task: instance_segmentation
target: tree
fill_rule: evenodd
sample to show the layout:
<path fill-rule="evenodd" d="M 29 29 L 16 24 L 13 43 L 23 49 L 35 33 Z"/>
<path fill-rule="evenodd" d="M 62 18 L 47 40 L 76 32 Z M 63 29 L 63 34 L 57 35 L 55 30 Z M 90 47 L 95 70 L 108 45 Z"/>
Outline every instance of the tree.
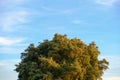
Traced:
<path fill-rule="evenodd" d="M 21 62 L 17 65 L 15 70 L 19 73 L 18 76 L 18 80 L 101 80 L 101 76 L 103 75 L 104 71 L 104 70 L 108 69 L 109 62 L 107 60 L 103 59 L 104 60 L 99 60 L 98 57 L 100 53 L 98 49 L 98 48 L 94 42 L 92 42 L 89 44 L 88 45 L 83 42 L 79 39 L 76 38 L 70 39 L 65 35 L 55 34 L 53 39 L 51 40 L 45 40 L 37 46 L 35 48 L 34 44 L 30 44 L 26 50 L 22 53 L 21 54 Z"/>

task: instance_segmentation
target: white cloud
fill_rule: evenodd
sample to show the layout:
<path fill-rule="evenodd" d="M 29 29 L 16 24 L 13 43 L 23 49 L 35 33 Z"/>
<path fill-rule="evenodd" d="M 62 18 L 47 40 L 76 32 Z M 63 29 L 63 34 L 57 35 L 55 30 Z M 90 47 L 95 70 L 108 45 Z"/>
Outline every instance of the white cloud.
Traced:
<path fill-rule="evenodd" d="M 96 3 L 107 6 L 111 6 L 115 4 L 115 3 L 119 1 L 120 0 L 96 0 Z"/>
<path fill-rule="evenodd" d="M 4 54 L 2 53 L 7 54 L 16 54 L 21 53 L 24 49 L 24 47 L 28 44 L 23 43 L 25 39 L 24 38 L 20 38 L 12 37 L 13 38 L 0 37 L 0 53 Z"/>
<path fill-rule="evenodd" d="M 120 80 L 120 77 L 110 77 L 108 78 L 104 78 L 104 80 Z"/>
<path fill-rule="evenodd" d="M 28 19 L 29 12 L 26 10 L 24 9 L 26 8 L 21 5 L 31 0 L 0 0 L 0 13 L 1 11 L 0 18 L 0 26 L 1 30 L 9 32 L 14 31 L 19 29 L 18 26 L 20 24 L 26 23 L 28 21 L 27 17 Z"/>
<path fill-rule="evenodd" d="M 28 1 L 29 0 L 0 0 L 0 6 L 5 7 L 7 7 L 19 5 L 24 3 Z"/>
<path fill-rule="evenodd" d="M 120 55 L 111 55 L 109 56 L 100 56 L 100 59 L 105 58 L 109 63 L 109 69 L 104 72 L 103 76 L 103 80 L 120 80 L 119 74 L 120 76 L 119 71 L 120 73 L 120 61 L 119 63 L 120 59 Z"/>
<path fill-rule="evenodd" d="M 43 15 L 66 15 L 70 15 L 74 13 L 74 9 L 61 9 L 63 8 L 59 9 L 54 7 L 55 8 L 46 6 L 41 6 L 41 10 L 42 8 L 44 10 Z M 48 14 L 48 13 L 49 13 L 50 14 Z"/>
<path fill-rule="evenodd" d="M 10 46 L 11 47 L 1 47 L 0 50 L 0 54 L 18 54 L 24 51 L 25 48 L 22 48 L 18 46 L 14 47 Z"/>
<path fill-rule="evenodd" d="M 0 45 L 11 45 L 23 42 L 24 39 L 20 38 L 11 38 L 13 39 L 10 38 L 0 37 Z"/>
<path fill-rule="evenodd" d="M 1 63 L 0 68 L 0 74 L 1 72 L 0 76 L 0 80 L 9 80 L 7 79 L 12 80 L 17 80 L 17 76 L 18 76 L 16 72 L 14 71 L 15 67 L 16 69 L 15 64 L 18 64 L 20 61 L 20 59 L 10 59 L 8 60 L 0 60 L 0 65 Z"/>
<path fill-rule="evenodd" d="M 45 6 L 41 6 L 41 8 L 47 11 L 59 11 L 56 9 Z"/>
<path fill-rule="evenodd" d="M 0 66 L 5 66 L 8 65 L 2 62 L 0 62 Z"/>
<path fill-rule="evenodd" d="M 21 59 L 9 59 L 7 60 L 0 60 L 0 68 L 2 65 L 5 69 L 5 67 L 13 66 L 15 66 L 13 65 L 21 61 L 19 60 Z M 8 66 L 8 65 L 9 65 L 10 66 Z"/>
<path fill-rule="evenodd" d="M 72 23 L 75 24 L 80 24 L 84 22 L 80 20 L 79 20 L 73 20 Z"/>
<path fill-rule="evenodd" d="M 15 28 L 16 30 L 16 27 L 13 27 L 16 25 L 26 23 L 27 21 L 28 12 L 23 10 L 19 11 L 17 11 L 2 13 L 4 14 L 0 15 L 1 19 L 0 17 L 0 28 L 5 31 L 14 31 Z"/>
<path fill-rule="evenodd" d="M 0 60 L 0 68 L 3 68 L 10 71 L 15 69 L 15 64 L 17 64 L 22 60 L 18 59 L 10 59 L 6 60 Z"/>

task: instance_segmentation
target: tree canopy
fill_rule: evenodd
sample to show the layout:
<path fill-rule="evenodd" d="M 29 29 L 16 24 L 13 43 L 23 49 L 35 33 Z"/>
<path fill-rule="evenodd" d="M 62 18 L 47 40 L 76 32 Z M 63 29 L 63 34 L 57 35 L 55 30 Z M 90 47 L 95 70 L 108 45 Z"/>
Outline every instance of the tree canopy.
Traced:
<path fill-rule="evenodd" d="M 70 39 L 65 35 L 55 34 L 52 40 L 45 40 L 37 46 L 34 46 L 34 44 L 30 44 L 26 50 L 22 53 L 21 54 L 21 61 L 20 63 L 16 65 L 16 69 L 15 69 L 18 73 L 18 80 L 102 80 L 101 76 L 102 76 L 105 70 L 108 69 L 109 62 L 105 59 L 99 60 L 98 57 L 100 53 L 100 52 L 98 49 L 98 48 L 94 42 L 92 42 L 89 44 L 88 45 L 79 39 L 75 38 Z"/>

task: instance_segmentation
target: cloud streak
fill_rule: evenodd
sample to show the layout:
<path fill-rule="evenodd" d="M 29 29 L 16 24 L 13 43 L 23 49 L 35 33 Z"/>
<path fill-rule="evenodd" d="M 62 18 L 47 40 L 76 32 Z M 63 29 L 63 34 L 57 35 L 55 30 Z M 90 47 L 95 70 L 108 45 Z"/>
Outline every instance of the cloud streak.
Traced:
<path fill-rule="evenodd" d="M 28 12 L 23 10 L 19 11 L 16 11 L 4 13 L 1 15 L 0 16 L 1 17 L 0 20 L 0 28 L 5 31 L 14 31 L 14 29 L 16 29 L 15 25 L 26 23 L 27 21 Z"/>
<path fill-rule="evenodd" d="M 108 6 L 112 6 L 117 2 L 120 0 L 96 0 L 96 3 L 101 5 Z"/>
<path fill-rule="evenodd" d="M 10 38 L 0 37 L 0 45 L 11 45 L 23 42 L 24 39 L 20 38 L 11 38 L 13 39 Z"/>
<path fill-rule="evenodd" d="M 9 78 L 9 80 L 17 80 L 17 74 L 14 70 L 15 68 L 15 64 L 17 64 L 21 61 L 18 59 L 11 59 L 7 60 L 0 60 L 0 73 L 3 73 L 1 74 L 0 75 L 1 80 L 8 80 L 8 76 Z"/>
<path fill-rule="evenodd" d="M 111 77 L 110 78 L 106 78 L 103 80 L 120 80 L 120 77 Z"/>
<path fill-rule="evenodd" d="M 0 31 L 12 32 L 19 29 L 18 26 L 22 24 L 27 23 L 29 14 L 30 12 L 28 10 L 24 10 L 27 8 L 22 6 L 22 5 L 30 1 L 31 0 L 11 0 L 13 1 L 9 0 L 0 0 L 0 13 L 1 11 L 0 16 L 0 26 L 1 30 Z"/>
<path fill-rule="evenodd" d="M 16 67 L 13 65 L 21 61 L 19 60 L 21 59 L 11 59 L 9 60 L 0 60 L 0 67 L 8 68 L 8 66 L 10 70 L 14 69 Z"/>
<path fill-rule="evenodd" d="M 73 20 L 72 23 L 75 24 L 80 24 L 84 22 L 81 20 Z"/>
<path fill-rule="evenodd" d="M 0 54 L 4 54 L 2 53 L 7 54 L 17 54 L 22 52 L 23 51 L 23 47 L 27 45 L 27 44 L 24 43 L 25 39 L 24 38 L 20 38 L 14 37 L 12 38 L 0 37 Z"/>
<path fill-rule="evenodd" d="M 12 47 L 1 47 L 0 50 L 0 54 L 19 54 L 24 51 L 24 48 L 22 48 L 19 46 L 14 47 L 10 46 Z"/>
<path fill-rule="evenodd" d="M 119 71 L 120 65 L 120 61 L 119 63 L 120 59 L 119 56 L 120 58 L 120 56 L 111 55 L 109 56 L 103 56 L 105 57 L 100 56 L 100 59 L 104 58 L 108 60 L 109 62 L 109 69 L 106 71 L 105 72 L 103 76 L 103 80 L 120 80 L 119 74 L 120 70 Z"/>
<path fill-rule="evenodd" d="M 23 4 L 29 0 L 0 0 L 0 6 L 2 7 L 6 7 L 17 6 L 21 4 Z"/>
<path fill-rule="evenodd" d="M 42 7 L 40 7 L 42 11 L 43 9 L 43 15 L 46 15 L 44 14 L 48 15 L 71 15 L 75 12 L 74 11 L 73 9 L 59 9 L 51 7 L 45 6 L 41 6 Z M 50 14 L 48 14 L 48 13 L 49 13 Z"/>

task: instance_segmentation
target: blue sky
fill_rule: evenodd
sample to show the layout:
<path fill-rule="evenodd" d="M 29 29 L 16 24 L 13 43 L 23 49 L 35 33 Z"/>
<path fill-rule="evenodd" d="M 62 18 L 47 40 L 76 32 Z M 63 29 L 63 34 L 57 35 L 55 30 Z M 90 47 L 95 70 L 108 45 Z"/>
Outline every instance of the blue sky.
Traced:
<path fill-rule="evenodd" d="M 30 43 L 35 43 L 33 44 L 38 45 L 38 42 L 41 42 L 46 39 L 52 39 L 53 35 L 56 33 L 63 34 L 67 34 L 69 38 L 73 38 L 75 37 L 79 38 L 83 41 L 88 44 L 92 41 L 96 41 L 95 42 L 99 47 L 100 53 L 101 51 L 100 59 L 105 58 L 110 62 L 109 69 L 110 70 L 105 71 L 103 78 L 103 80 L 120 80 L 120 57 L 120 48 L 120 41 L 119 33 L 120 27 L 120 0 L 67 0 L 11 0 L 1 0 L 0 3 L 0 79 L 3 80 L 17 80 L 17 73 L 12 70 L 16 67 L 14 65 L 18 63 L 20 60 L 20 53 L 24 51 Z"/>

